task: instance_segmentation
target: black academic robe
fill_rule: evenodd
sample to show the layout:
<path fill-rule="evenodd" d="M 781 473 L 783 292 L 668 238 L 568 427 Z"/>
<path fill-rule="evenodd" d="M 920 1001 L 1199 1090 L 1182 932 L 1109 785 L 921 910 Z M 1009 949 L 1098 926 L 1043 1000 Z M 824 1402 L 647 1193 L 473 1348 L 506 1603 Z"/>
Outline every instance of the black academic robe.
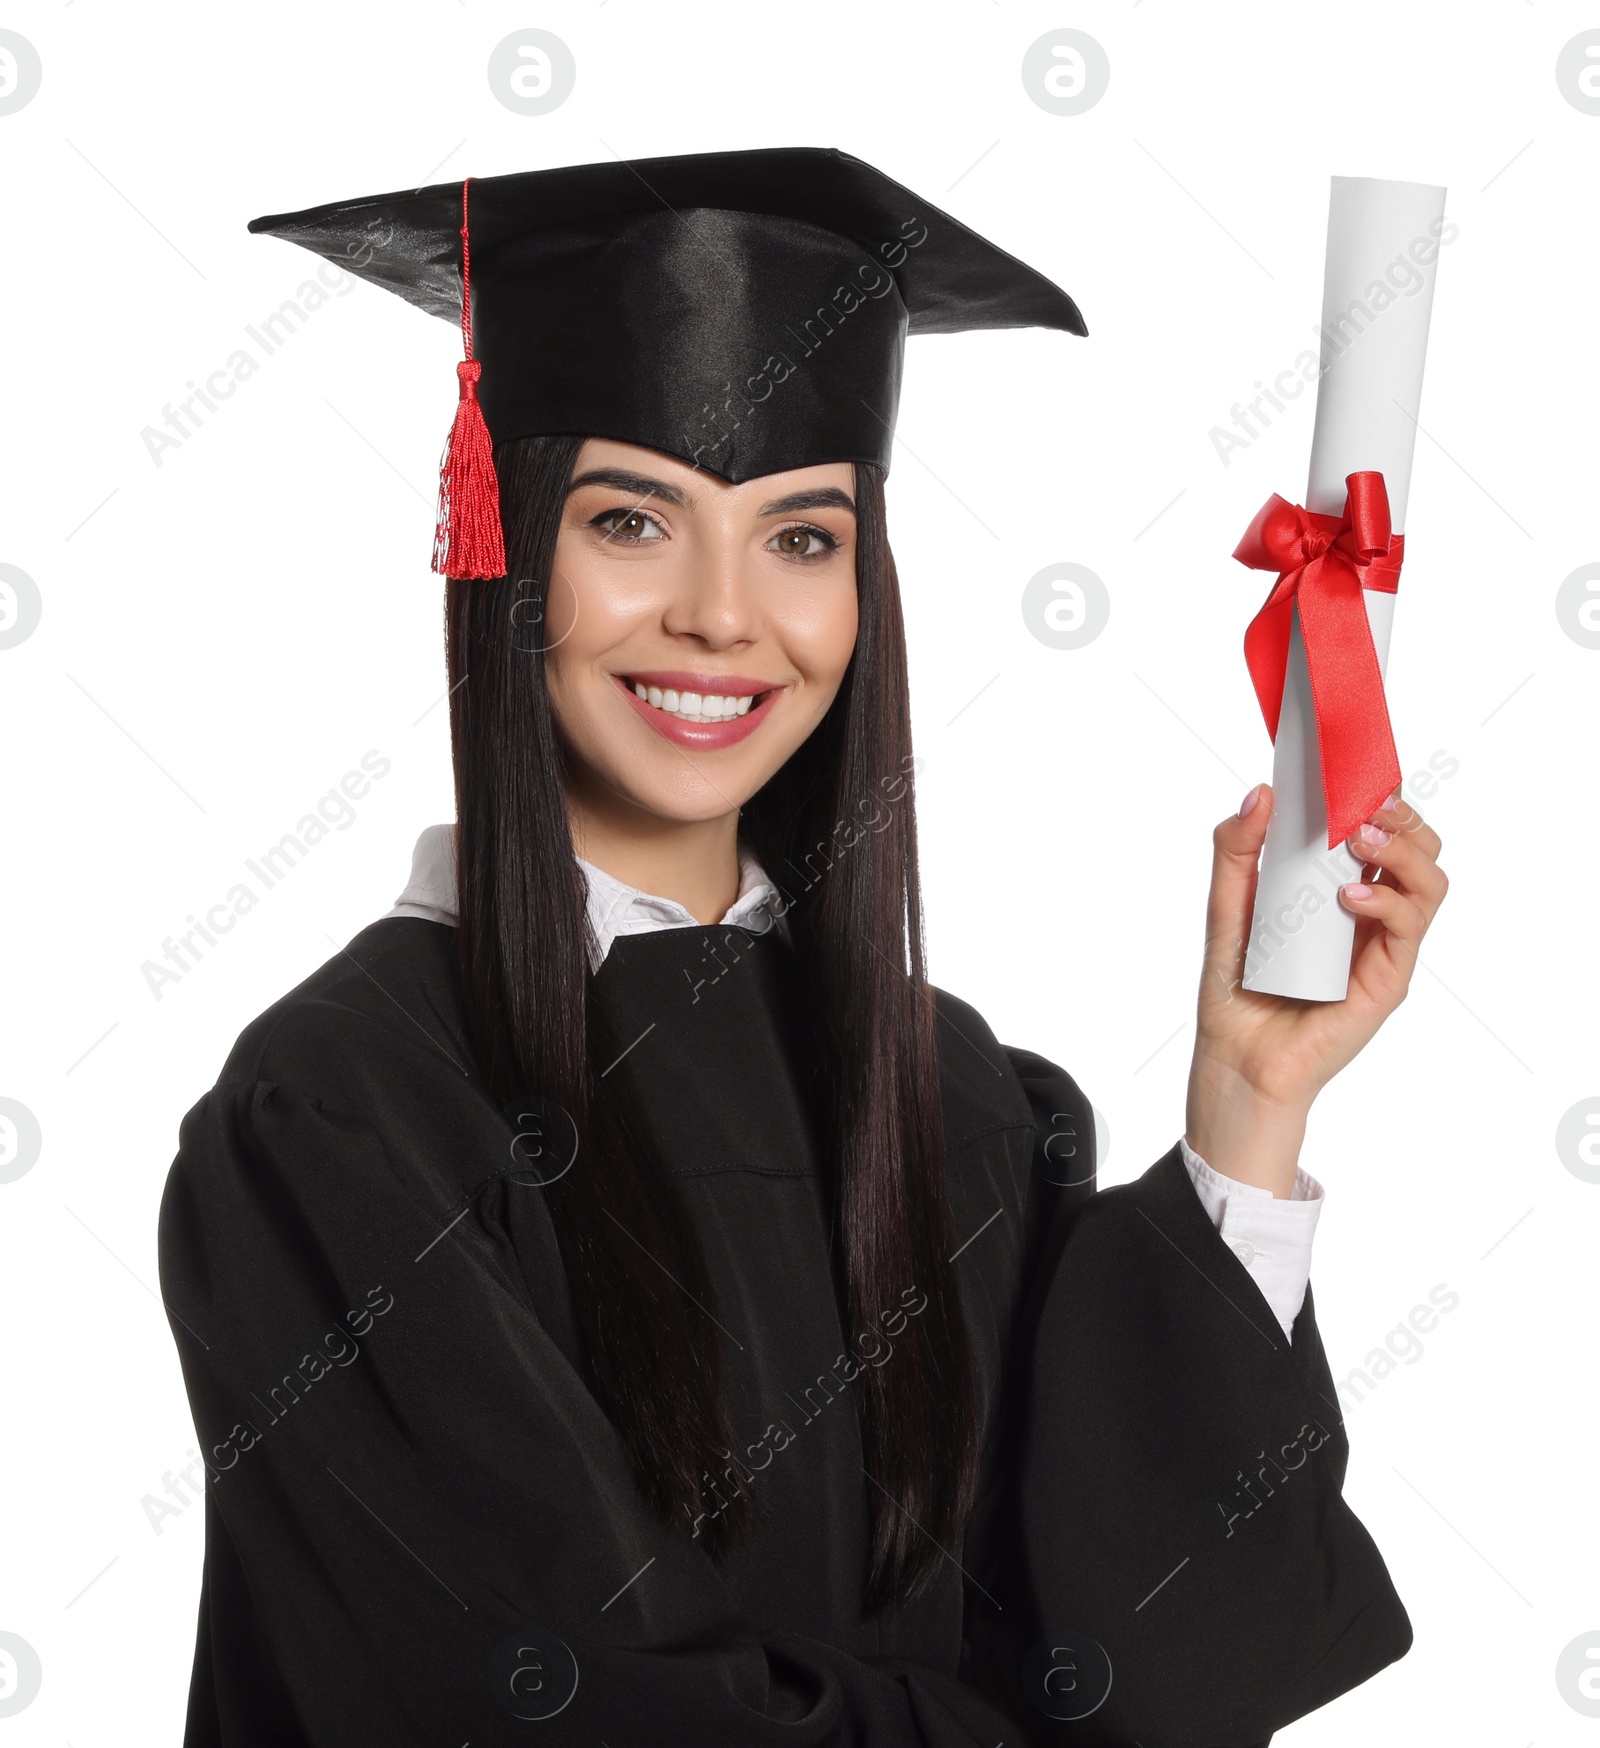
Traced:
<path fill-rule="evenodd" d="M 422 920 L 383 919 L 245 1030 L 217 1084 L 186 1117 L 161 1214 L 161 1276 L 208 1470 L 206 1559 L 187 1748 L 388 1748 L 528 1743 L 711 1748 L 969 1748 L 1081 1742 L 1163 1748 L 1247 1748 L 1404 1654 L 1411 1630 L 1376 1548 L 1340 1495 L 1347 1447 L 1309 1296 L 1289 1339 L 1195 1197 L 1176 1146 L 1133 1183 L 1095 1193 L 1091 1108 L 1070 1075 L 1029 1052 L 1001 1047 L 973 1009 L 941 993 L 938 1004 L 948 1182 L 984 1432 L 983 1492 L 962 1546 L 947 1548 L 934 1589 L 906 1606 L 861 1618 L 869 1491 L 850 1381 L 864 1353 L 844 1338 L 827 1157 L 793 954 L 778 933 L 686 929 L 618 939 L 596 979 L 704 1247 L 724 1343 L 739 1466 L 763 1516 L 756 1539 L 716 1565 L 688 1529 L 652 1517 L 593 1391 L 543 1193 L 526 1182 L 508 1118 L 477 1075 L 463 1026 L 451 928 Z M 882 1316 L 889 1343 L 918 1305 L 911 1290 Z"/>

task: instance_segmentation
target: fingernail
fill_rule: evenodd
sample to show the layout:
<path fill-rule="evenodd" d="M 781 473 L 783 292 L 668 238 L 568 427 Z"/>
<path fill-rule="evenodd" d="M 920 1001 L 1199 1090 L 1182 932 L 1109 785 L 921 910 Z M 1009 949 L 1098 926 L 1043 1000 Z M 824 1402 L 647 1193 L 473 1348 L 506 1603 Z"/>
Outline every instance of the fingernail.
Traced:
<path fill-rule="evenodd" d="M 1357 836 L 1362 843 L 1375 847 L 1379 847 L 1390 841 L 1392 834 L 1385 830 L 1365 822 L 1359 829 Z"/>
<path fill-rule="evenodd" d="M 1247 793 L 1239 810 L 1239 818 L 1247 817 L 1253 810 L 1261 795 L 1264 784 L 1259 783 Z"/>
<path fill-rule="evenodd" d="M 1364 900 L 1372 896 L 1373 887 L 1364 883 L 1349 883 L 1342 887 L 1343 893 L 1348 897 L 1355 900 Z"/>

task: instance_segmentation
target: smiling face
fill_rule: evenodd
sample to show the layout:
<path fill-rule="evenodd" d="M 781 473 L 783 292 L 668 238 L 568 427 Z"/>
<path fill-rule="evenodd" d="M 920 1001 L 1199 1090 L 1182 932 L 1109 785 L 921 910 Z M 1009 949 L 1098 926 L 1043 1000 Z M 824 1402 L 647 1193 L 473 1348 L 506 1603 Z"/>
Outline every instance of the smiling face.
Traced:
<path fill-rule="evenodd" d="M 608 440 L 586 440 L 575 464 L 554 557 L 548 608 L 547 678 L 558 725 L 575 759 L 568 797 L 578 813 L 642 813 L 663 824 L 701 822 L 732 815 L 775 774 L 818 725 L 839 690 L 855 645 L 858 621 L 855 561 L 854 469 L 844 462 L 764 476 L 736 486 L 655 451 Z"/>

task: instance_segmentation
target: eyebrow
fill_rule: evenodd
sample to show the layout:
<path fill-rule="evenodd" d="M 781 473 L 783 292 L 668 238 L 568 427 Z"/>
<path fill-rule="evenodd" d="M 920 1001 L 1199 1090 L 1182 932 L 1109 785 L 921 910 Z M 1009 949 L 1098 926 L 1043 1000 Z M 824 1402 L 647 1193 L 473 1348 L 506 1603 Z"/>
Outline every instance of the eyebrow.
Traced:
<path fill-rule="evenodd" d="M 594 485 L 606 486 L 644 498 L 658 498 L 683 508 L 691 502 L 684 492 L 666 482 L 623 469 L 603 468 L 586 472 L 571 479 L 568 488 L 568 496 L 585 486 Z"/>
<path fill-rule="evenodd" d="M 682 490 L 664 481 L 623 469 L 603 468 L 588 471 L 573 478 L 568 487 L 568 495 L 586 486 L 604 486 L 628 493 L 640 499 L 657 498 L 680 507 L 690 506 L 693 502 Z M 840 488 L 830 487 L 796 492 L 764 503 L 758 513 L 762 516 L 791 514 L 813 509 L 838 508 L 854 514 L 856 506 L 850 496 Z"/>
<path fill-rule="evenodd" d="M 813 509 L 838 508 L 854 514 L 855 504 L 848 494 L 838 488 L 830 487 L 793 493 L 764 504 L 759 513 L 763 516 L 789 514 Z"/>

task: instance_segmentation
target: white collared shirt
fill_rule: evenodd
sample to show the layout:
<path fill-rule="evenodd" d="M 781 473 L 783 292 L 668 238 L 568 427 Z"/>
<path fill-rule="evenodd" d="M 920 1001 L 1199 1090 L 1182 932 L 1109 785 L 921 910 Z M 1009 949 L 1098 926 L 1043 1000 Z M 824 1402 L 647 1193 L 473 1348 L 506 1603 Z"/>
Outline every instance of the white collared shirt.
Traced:
<path fill-rule="evenodd" d="M 617 937 L 680 927 L 702 926 L 678 901 L 642 892 L 580 857 L 578 863 L 585 876 L 588 918 L 595 942 L 590 967 L 597 972 Z M 455 926 L 457 919 L 454 825 L 445 824 L 425 827 L 416 844 L 410 881 L 387 916 L 419 918 Z M 759 933 L 781 917 L 783 907 L 777 890 L 753 856 L 740 848 L 740 891 L 720 924 L 752 927 Z"/>
<path fill-rule="evenodd" d="M 1321 1184 L 1299 1169 L 1289 1200 L 1275 1198 L 1268 1190 L 1238 1182 L 1216 1171 L 1180 1137 L 1181 1155 L 1202 1204 L 1223 1238 L 1255 1281 L 1287 1336 L 1301 1307 L 1309 1277 L 1312 1245 L 1324 1195 Z M 701 925 L 685 907 L 673 900 L 643 892 L 579 857 L 586 884 L 588 918 L 594 935 L 593 969 L 599 969 L 616 937 Z M 454 926 L 457 920 L 454 825 L 444 824 L 424 828 L 415 848 L 410 881 L 386 916 L 418 918 Z M 782 897 L 753 856 L 740 848 L 740 892 L 719 923 L 763 930 L 774 922 L 782 929 Z"/>

